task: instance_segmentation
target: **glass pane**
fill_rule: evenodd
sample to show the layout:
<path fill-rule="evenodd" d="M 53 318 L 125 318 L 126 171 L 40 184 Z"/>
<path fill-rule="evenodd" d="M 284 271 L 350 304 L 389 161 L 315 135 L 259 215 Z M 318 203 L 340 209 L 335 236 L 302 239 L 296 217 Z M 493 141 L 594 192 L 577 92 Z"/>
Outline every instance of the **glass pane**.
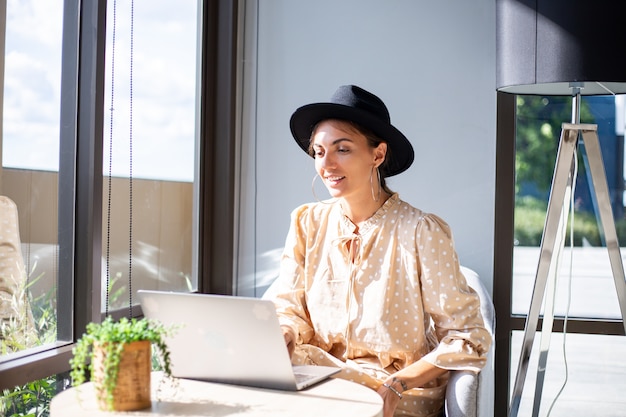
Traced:
<path fill-rule="evenodd" d="M 571 97 L 517 96 L 515 241 L 513 269 L 513 292 L 512 313 L 517 314 L 528 314 L 539 258 L 539 251 L 562 123 L 571 123 Z M 573 200 L 573 242 L 570 238 L 570 227 L 568 223 L 564 249 L 561 259 L 555 299 L 555 314 L 562 316 L 568 312 L 571 317 L 598 318 L 621 318 L 614 281 L 608 256 L 594 206 L 594 191 L 591 187 L 585 163 L 586 153 L 581 142 L 578 149 L 577 175 Z M 598 124 L 598 135 L 620 247 L 625 243 L 626 223 L 624 216 L 624 109 L 622 97 L 606 96 L 582 97 L 580 123 Z"/>
<path fill-rule="evenodd" d="M 134 10 L 128 2 L 108 3 L 107 52 L 104 128 L 103 235 L 103 290 L 110 289 L 108 298 L 103 292 L 102 310 L 115 309 L 135 303 L 136 289 L 195 290 L 198 282 L 192 271 L 196 225 L 195 186 L 197 180 L 196 165 L 196 119 L 198 44 L 198 5 L 196 0 L 177 2 L 159 0 L 135 3 Z M 133 294 L 128 293 L 132 285 Z"/>
<path fill-rule="evenodd" d="M 2 327 L 0 348 L 3 355 L 56 341 L 56 309 L 58 245 L 57 228 L 61 60 L 63 0 L 41 2 L 9 0 L 7 4 L 6 38 L 4 48 L 4 80 L 2 84 L 2 131 L 0 139 L 2 166 L 0 170 L 0 195 L 8 197 L 0 207 L 0 314 Z"/>
<path fill-rule="evenodd" d="M 550 417 L 615 416 L 622 416 L 626 407 L 626 398 L 623 394 L 624 386 L 623 376 L 626 372 L 626 363 L 622 360 L 626 352 L 626 338 L 622 336 L 567 334 L 564 339 L 563 334 L 552 334 L 545 372 L 543 389 L 541 397 L 539 415 L 546 416 L 551 406 Z M 533 347 L 518 416 L 532 416 L 533 402 L 537 380 L 537 370 L 540 347 L 538 334 Z M 512 332 L 511 356 L 511 388 L 514 383 L 523 337 L 523 331 Z M 562 393 L 558 394 L 565 383 Z"/>

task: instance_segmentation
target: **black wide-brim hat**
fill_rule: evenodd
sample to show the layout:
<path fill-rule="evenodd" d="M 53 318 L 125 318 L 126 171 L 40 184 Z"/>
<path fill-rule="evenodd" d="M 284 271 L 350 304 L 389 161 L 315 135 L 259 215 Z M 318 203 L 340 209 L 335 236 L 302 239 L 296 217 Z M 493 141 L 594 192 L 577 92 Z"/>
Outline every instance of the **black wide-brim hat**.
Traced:
<path fill-rule="evenodd" d="M 345 85 L 339 87 L 332 96 L 329 102 L 308 104 L 297 109 L 292 115 L 290 121 L 290 128 L 293 136 L 300 147 L 308 154 L 312 130 L 319 122 L 329 119 L 335 119 L 351 121 L 371 131 L 382 140 L 387 143 L 389 150 L 387 160 L 380 168 L 380 172 L 383 177 L 390 177 L 403 172 L 410 167 L 414 159 L 414 150 L 408 139 L 396 128 L 391 124 L 389 112 L 383 101 L 375 95 L 355 85 Z"/>

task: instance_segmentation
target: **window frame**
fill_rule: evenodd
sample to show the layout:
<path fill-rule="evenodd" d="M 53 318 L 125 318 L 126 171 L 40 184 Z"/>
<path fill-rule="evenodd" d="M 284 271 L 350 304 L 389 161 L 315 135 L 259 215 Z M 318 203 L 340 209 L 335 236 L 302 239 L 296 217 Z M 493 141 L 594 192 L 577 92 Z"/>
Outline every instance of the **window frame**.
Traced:
<path fill-rule="evenodd" d="M 58 313 L 58 343 L 13 354 L 0 362 L 0 389 L 9 389 L 32 381 L 68 371 L 74 342 L 84 331 L 89 322 L 102 320 L 100 293 L 101 286 L 102 222 L 104 84 L 107 1 L 65 0 L 63 14 L 59 190 L 59 254 Z M 197 268 L 199 292 L 233 294 L 235 193 L 234 172 L 235 163 L 238 78 L 238 29 L 240 0 L 198 0 L 200 34 L 198 47 L 201 61 L 199 79 L 198 118 L 199 190 L 198 213 L 198 251 Z M 127 308 L 123 311 L 111 311 L 114 318 L 127 312 Z M 135 307 L 132 314 L 141 315 L 140 308 Z"/>

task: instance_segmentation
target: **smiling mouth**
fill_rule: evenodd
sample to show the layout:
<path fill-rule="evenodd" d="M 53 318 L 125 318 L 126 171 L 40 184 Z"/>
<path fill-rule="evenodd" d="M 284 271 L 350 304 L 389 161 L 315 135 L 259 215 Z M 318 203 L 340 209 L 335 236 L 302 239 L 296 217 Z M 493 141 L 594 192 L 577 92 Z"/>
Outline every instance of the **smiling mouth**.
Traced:
<path fill-rule="evenodd" d="M 328 176 L 327 178 L 326 176 L 326 181 L 330 182 L 331 183 L 336 183 L 344 179 L 346 177 L 344 176 Z"/>

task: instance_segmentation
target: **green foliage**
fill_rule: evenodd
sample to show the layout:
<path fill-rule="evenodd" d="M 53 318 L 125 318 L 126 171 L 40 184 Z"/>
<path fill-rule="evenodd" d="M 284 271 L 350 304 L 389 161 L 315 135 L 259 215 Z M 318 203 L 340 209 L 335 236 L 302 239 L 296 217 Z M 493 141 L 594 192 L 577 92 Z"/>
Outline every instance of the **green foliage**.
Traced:
<path fill-rule="evenodd" d="M 156 347 L 164 374 L 169 377 L 171 373 L 170 353 L 164 339 L 172 330 L 155 321 L 144 319 L 131 319 L 123 318 L 116 323 L 109 315 L 102 323 L 89 323 L 85 333 L 77 342 L 73 350 L 74 357 L 70 360 L 72 382 L 73 386 L 79 386 L 87 380 L 87 371 L 93 374 L 93 354 L 95 345 L 103 346 L 106 350 L 104 365 L 104 377 L 102 389 L 106 396 L 106 402 L 110 410 L 113 406 L 113 394 L 116 385 L 121 354 L 125 344 L 137 341 L 149 341 Z"/>
<path fill-rule="evenodd" d="M 547 204 L 539 198 L 522 194 L 530 194 L 542 196 L 547 199 L 554 171 L 562 123 L 571 122 L 571 97 L 517 96 L 516 141 L 516 200 L 514 234 L 515 244 L 522 246 L 540 246 L 544 226 Z M 603 245 L 595 214 L 576 210 L 573 217 L 574 245 L 579 246 L 586 244 L 593 246 Z M 583 99 L 580 108 L 580 122 L 585 123 L 595 123 L 589 104 Z M 626 233 L 626 220 L 616 219 L 616 228 L 620 241 L 625 243 Z M 585 176 L 585 165 L 579 152 L 578 175 Z M 569 244 L 570 224 L 567 228 L 566 243 Z"/>
<path fill-rule="evenodd" d="M 4 355 L 56 341 L 56 312 L 51 301 L 51 294 L 44 294 L 38 297 L 32 297 L 31 287 L 44 275 L 35 276 L 37 264 L 35 263 L 29 274 L 30 278 L 24 277 L 21 281 L 12 297 L 10 309 L 16 313 L 0 324 L 0 354 Z M 57 391 L 57 382 L 55 377 L 49 377 L 18 386 L 11 390 L 3 390 L 0 400 L 0 415 L 10 417 L 47 417 L 49 413 L 49 405 L 50 401 Z"/>
<path fill-rule="evenodd" d="M 555 164 L 562 122 L 571 122 L 571 97 L 556 96 L 552 97 L 532 96 L 517 96 L 516 143 L 516 188 L 519 192 L 521 184 L 533 184 L 539 193 L 545 193 L 549 191 Z M 580 109 L 581 123 L 595 123 L 594 119 L 587 103 L 583 99 Z M 582 163 L 578 165 L 584 175 L 584 167 Z"/>
<path fill-rule="evenodd" d="M 50 377 L 31 382 L 20 387 L 10 390 L 5 389 L 0 399 L 0 415 L 11 417 L 45 417 L 49 416 L 49 404 L 52 397 L 58 392 L 57 385 L 58 383 L 56 377 Z"/>
<path fill-rule="evenodd" d="M 32 296 L 32 287 L 43 277 L 43 273 L 36 276 L 37 263 L 35 263 L 29 275 L 25 274 L 16 285 L 15 292 L 11 297 L 9 309 L 13 314 L 0 322 L 0 354 L 4 355 L 52 342 L 56 339 L 56 313 L 54 309 L 50 294 L 43 294 L 37 297 Z"/>
<path fill-rule="evenodd" d="M 544 226 L 546 210 L 547 206 L 541 201 L 537 199 L 528 197 L 516 201 L 514 220 L 514 237 L 515 245 L 524 246 L 539 246 Z"/>
<path fill-rule="evenodd" d="M 540 244 L 545 222 L 547 203 L 532 197 L 526 196 L 517 198 L 516 203 L 514 219 L 514 238 L 516 246 L 539 246 Z M 593 246 L 603 246 L 597 221 L 592 213 L 575 211 L 574 216 L 574 246 L 582 246 L 586 244 Z M 619 220 L 615 222 L 619 241 L 622 242 L 626 241 L 626 220 Z M 565 243 L 569 245 L 570 239 L 570 226 L 568 222 L 566 234 Z"/>

